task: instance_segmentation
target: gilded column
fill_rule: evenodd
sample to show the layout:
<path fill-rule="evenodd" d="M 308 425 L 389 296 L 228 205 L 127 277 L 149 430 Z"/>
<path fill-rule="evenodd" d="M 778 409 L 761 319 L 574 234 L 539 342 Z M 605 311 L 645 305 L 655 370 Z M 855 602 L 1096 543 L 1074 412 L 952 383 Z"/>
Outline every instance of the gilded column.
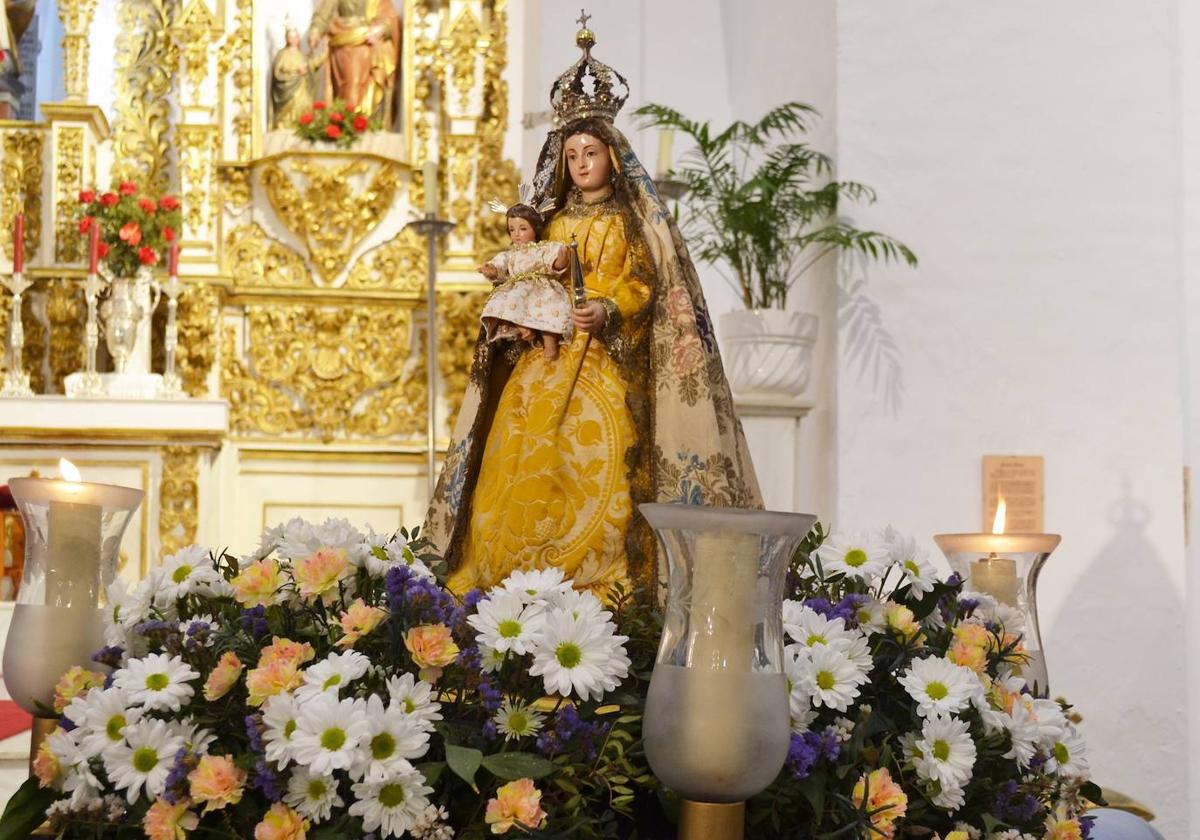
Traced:
<path fill-rule="evenodd" d="M 57 4 L 59 15 L 65 33 L 62 43 L 64 66 L 64 81 L 68 102 L 83 103 L 87 101 L 87 81 L 89 61 L 89 30 L 98 0 L 58 0 Z"/>

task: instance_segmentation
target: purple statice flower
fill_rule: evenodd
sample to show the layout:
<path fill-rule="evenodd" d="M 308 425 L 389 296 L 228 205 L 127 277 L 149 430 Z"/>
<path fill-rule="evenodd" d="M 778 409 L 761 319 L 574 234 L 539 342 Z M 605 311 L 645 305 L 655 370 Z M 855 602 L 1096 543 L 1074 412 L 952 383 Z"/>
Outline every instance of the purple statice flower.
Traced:
<path fill-rule="evenodd" d="M 124 654 L 124 649 L 119 646 L 104 646 L 97 651 L 90 657 L 93 662 L 113 668 L 119 667 L 122 658 Z"/>
<path fill-rule="evenodd" d="M 833 607 L 828 618 L 842 618 L 847 628 L 854 628 L 858 626 L 857 611 L 870 600 L 866 595 L 858 594 L 850 594 L 843 598 L 837 605 Z"/>
<path fill-rule="evenodd" d="M 415 623 L 439 622 L 450 625 L 455 619 L 456 602 L 451 595 L 439 587 L 437 583 L 426 578 L 414 575 L 409 567 L 401 565 L 390 568 L 385 576 L 385 586 L 391 610 L 395 612 L 403 610 L 406 618 Z"/>
<path fill-rule="evenodd" d="M 476 672 L 480 671 L 482 664 L 481 653 L 477 645 L 471 645 L 460 650 L 456 660 L 456 664 L 468 672 Z"/>
<path fill-rule="evenodd" d="M 167 802 L 173 805 L 178 803 L 182 799 L 187 797 L 189 792 L 188 775 L 198 765 L 198 759 L 185 749 L 181 748 L 176 753 L 173 764 L 166 779 L 163 795 Z"/>
<path fill-rule="evenodd" d="M 1078 818 L 1079 823 L 1081 827 L 1081 835 L 1084 840 L 1092 840 L 1092 833 L 1096 816 L 1086 815 Z"/>
<path fill-rule="evenodd" d="M 830 618 L 834 607 L 828 599 L 819 597 L 805 600 L 803 604 L 826 618 Z"/>
<path fill-rule="evenodd" d="M 64 715 L 59 718 L 58 724 L 63 730 L 68 732 L 73 731 L 76 727 L 73 721 L 72 721 Z"/>
<path fill-rule="evenodd" d="M 267 761 L 261 759 L 256 763 L 253 775 L 250 782 L 250 787 L 258 789 L 270 802 L 278 802 L 282 800 L 283 794 L 278 776 Z"/>
<path fill-rule="evenodd" d="M 480 679 L 477 690 L 482 704 L 485 710 L 490 714 L 494 713 L 499 709 L 502 704 L 502 693 L 487 679 Z"/>
<path fill-rule="evenodd" d="M 573 742 L 580 748 L 589 760 L 594 760 L 601 745 L 607 737 L 610 727 L 607 723 L 589 723 L 581 718 L 575 705 L 564 705 L 555 715 L 552 727 L 544 730 L 537 738 L 536 745 L 540 752 L 549 757 L 566 749 L 569 744 Z"/>
<path fill-rule="evenodd" d="M 212 631 L 212 626 L 206 621 L 192 621 L 187 627 L 185 645 L 188 650 L 194 650 L 198 647 L 205 646 Z"/>
<path fill-rule="evenodd" d="M 960 574 L 954 571 L 945 581 L 946 585 L 953 587 L 961 587 L 964 581 Z"/>
<path fill-rule="evenodd" d="M 245 715 L 244 721 L 245 729 L 249 740 L 249 744 L 251 751 L 261 754 L 266 750 L 262 738 L 261 719 L 258 714 Z"/>
<path fill-rule="evenodd" d="M 1011 823 L 1030 823 L 1036 819 L 1041 809 L 1038 800 L 1032 795 L 1022 791 L 1018 783 L 1014 780 L 1010 780 L 1001 786 L 997 792 L 993 804 L 993 813 L 1002 820 Z"/>
<path fill-rule="evenodd" d="M 802 780 L 808 777 L 818 762 L 823 759 L 829 762 L 836 761 L 840 754 L 841 746 L 836 733 L 831 727 L 819 732 L 807 731 L 801 734 L 792 733 L 785 765 L 792 773 L 795 779 Z"/>
<path fill-rule="evenodd" d="M 482 733 L 485 739 L 490 742 L 496 740 L 498 736 L 498 730 L 494 721 L 489 718 L 482 726 Z"/>
<path fill-rule="evenodd" d="M 181 634 L 177 623 L 154 619 L 142 622 L 135 626 L 135 632 L 147 638 L 167 651 L 172 654 L 178 654 L 182 652 L 182 643 Z"/>
<path fill-rule="evenodd" d="M 972 598 L 960 598 L 958 602 L 958 606 L 960 613 L 963 618 L 969 618 L 973 612 L 977 609 L 980 603 L 979 600 Z"/>
<path fill-rule="evenodd" d="M 462 603 L 463 607 L 468 610 L 474 610 L 480 601 L 484 599 L 486 593 L 481 588 L 473 588 L 464 595 Z"/>
<path fill-rule="evenodd" d="M 243 611 L 239 619 L 242 629 L 251 635 L 255 641 L 259 641 L 269 633 L 269 625 L 266 616 L 265 608 L 261 605 Z"/>

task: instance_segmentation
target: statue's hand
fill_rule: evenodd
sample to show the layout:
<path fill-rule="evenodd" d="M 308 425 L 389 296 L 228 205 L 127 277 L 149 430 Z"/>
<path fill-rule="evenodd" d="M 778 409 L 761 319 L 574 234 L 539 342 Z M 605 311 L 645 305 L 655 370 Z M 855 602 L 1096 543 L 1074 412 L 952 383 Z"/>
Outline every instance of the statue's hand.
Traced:
<path fill-rule="evenodd" d="M 479 273 L 489 280 L 495 281 L 498 276 L 498 270 L 496 266 L 489 263 L 480 266 Z"/>
<path fill-rule="evenodd" d="M 607 312 L 603 304 L 598 301 L 593 300 L 580 307 L 574 308 L 571 314 L 572 320 L 577 329 L 592 334 L 599 333 L 603 329 L 607 316 Z"/>

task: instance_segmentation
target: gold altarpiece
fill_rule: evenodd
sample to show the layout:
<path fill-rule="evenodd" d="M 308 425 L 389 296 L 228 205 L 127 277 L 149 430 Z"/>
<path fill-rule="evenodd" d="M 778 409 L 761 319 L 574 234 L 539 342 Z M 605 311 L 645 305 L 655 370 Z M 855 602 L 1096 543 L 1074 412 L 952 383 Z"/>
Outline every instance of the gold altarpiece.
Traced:
<path fill-rule="evenodd" d="M 474 268 L 504 244 L 503 219 L 481 212 L 485 199 L 515 193 L 516 169 L 502 158 L 508 114 L 506 0 L 394 0 L 403 19 L 398 126 L 346 150 L 307 147 L 286 132 L 268 132 L 269 36 L 287 5 L 269 0 L 116 0 L 114 79 L 94 79 L 93 54 L 104 43 L 94 0 L 59 0 L 66 102 L 41 104 L 42 122 L 0 122 L 0 245 L 11 259 L 11 219 L 24 200 L 27 264 L 37 282 L 24 301 L 25 363 L 37 394 L 62 394 L 64 376 L 83 367 L 83 247 L 72 217 L 79 190 L 129 179 L 181 197 L 183 208 L 181 273 L 188 284 L 179 304 L 179 369 L 194 412 L 175 406 L 170 416 L 196 418 L 225 400 L 228 412 L 209 425 L 125 417 L 113 424 L 50 428 L 5 417 L 0 452 L 0 479 L 44 466 L 62 448 L 103 477 L 108 463 L 140 477 L 149 498 L 137 567 L 193 541 L 248 551 L 262 526 L 293 514 L 319 517 L 342 514 L 383 527 L 420 522 L 426 500 L 425 247 L 402 227 L 424 204 L 423 163 L 438 161 L 440 214 L 457 224 L 440 251 L 437 279 L 438 438 L 444 441 L 467 381 L 484 289 Z M 88 98 L 98 83 L 115 88 L 107 113 Z M 151 345 L 161 367 L 161 311 Z"/>

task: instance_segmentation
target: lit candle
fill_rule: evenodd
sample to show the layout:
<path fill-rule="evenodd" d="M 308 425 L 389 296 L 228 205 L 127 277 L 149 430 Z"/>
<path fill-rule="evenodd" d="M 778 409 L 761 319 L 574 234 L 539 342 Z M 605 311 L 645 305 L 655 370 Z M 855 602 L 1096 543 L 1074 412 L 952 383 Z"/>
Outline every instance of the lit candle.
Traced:
<path fill-rule="evenodd" d="M 436 161 L 426 160 L 422 168 L 425 204 L 424 205 L 425 214 L 429 216 L 437 216 L 439 204 L 438 185 L 438 166 Z"/>
<path fill-rule="evenodd" d="M 98 271 L 98 265 L 100 257 L 100 225 L 98 219 L 94 219 L 90 228 L 89 269 L 89 273 L 95 275 Z"/>
<path fill-rule="evenodd" d="M 671 168 L 672 162 L 672 152 L 674 129 L 662 129 L 659 134 L 658 154 L 656 172 L 656 178 L 660 179 L 664 178 Z"/>
<path fill-rule="evenodd" d="M 24 243 L 25 221 L 23 212 L 18 212 L 14 218 L 13 241 L 13 274 L 19 274 L 23 273 L 24 261 Z"/>
<path fill-rule="evenodd" d="M 60 459 L 60 470 L 64 479 L 57 488 L 60 498 L 49 501 L 47 530 L 46 605 L 66 607 L 82 605 L 95 606 L 100 590 L 100 564 L 102 533 L 101 528 L 102 506 L 90 503 L 95 494 L 83 484 L 78 470 L 67 459 Z"/>
<path fill-rule="evenodd" d="M 173 242 L 170 246 L 168 254 L 168 276 L 173 278 L 178 276 L 179 252 L 179 247 L 178 242 Z"/>

